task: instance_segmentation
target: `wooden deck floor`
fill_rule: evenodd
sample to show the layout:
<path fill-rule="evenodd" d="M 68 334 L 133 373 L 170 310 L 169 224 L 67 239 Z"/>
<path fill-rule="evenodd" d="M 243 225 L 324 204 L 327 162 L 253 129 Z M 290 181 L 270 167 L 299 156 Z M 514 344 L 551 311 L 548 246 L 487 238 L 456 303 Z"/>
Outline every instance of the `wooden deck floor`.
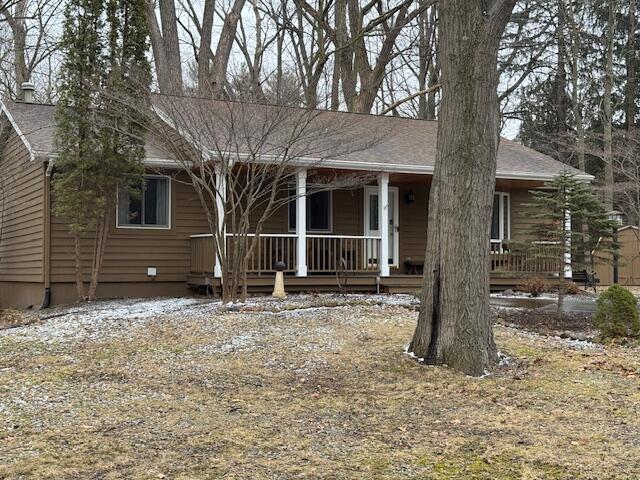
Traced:
<path fill-rule="evenodd" d="M 376 275 L 370 274 L 352 274 L 347 276 L 325 275 L 317 275 L 305 277 L 298 277 L 291 275 L 285 275 L 285 287 L 288 292 L 333 292 L 337 291 L 360 292 L 409 293 L 417 292 L 421 288 L 422 276 L 418 275 L 412 275 L 396 274 L 389 277 L 380 278 L 378 284 Z M 497 291 L 517 287 L 528 276 L 525 274 L 491 274 L 491 289 Z M 248 289 L 252 292 L 269 292 L 273 289 L 274 275 L 270 274 L 265 274 L 260 276 L 249 276 L 248 281 Z M 187 282 L 191 288 L 199 288 L 210 287 L 216 289 L 220 287 L 220 281 L 209 274 L 193 274 L 188 276 Z"/>

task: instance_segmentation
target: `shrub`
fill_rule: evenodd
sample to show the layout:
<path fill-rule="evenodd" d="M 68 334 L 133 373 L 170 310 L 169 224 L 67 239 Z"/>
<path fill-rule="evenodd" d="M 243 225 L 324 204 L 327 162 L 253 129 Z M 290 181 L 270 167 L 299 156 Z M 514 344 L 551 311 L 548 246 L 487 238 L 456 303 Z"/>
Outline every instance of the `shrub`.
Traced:
<path fill-rule="evenodd" d="M 566 293 L 569 295 L 575 295 L 579 294 L 582 290 L 579 285 L 576 284 L 572 282 L 566 284 Z"/>
<path fill-rule="evenodd" d="M 628 290 L 618 285 L 613 285 L 597 298 L 595 320 L 595 324 L 604 338 L 631 337 L 639 336 L 640 331 L 640 321 L 638 316 L 637 301 L 634 295 Z"/>
<path fill-rule="evenodd" d="M 518 286 L 518 290 L 531 294 L 533 297 L 537 297 L 539 294 L 544 293 L 549 291 L 549 287 L 547 283 L 543 278 L 537 277 L 532 277 L 525 280 L 522 284 Z"/>

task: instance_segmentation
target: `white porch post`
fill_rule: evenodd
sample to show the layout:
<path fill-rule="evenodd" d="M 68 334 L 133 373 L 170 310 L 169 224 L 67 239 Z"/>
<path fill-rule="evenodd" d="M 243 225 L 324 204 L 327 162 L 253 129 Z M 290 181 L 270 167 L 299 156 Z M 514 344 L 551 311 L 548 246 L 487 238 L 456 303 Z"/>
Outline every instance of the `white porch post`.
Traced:
<path fill-rule="evenodd" d="M 224 244 L 222 249 L 226 249 L 226 235 L 225 210 L 227 195 L 227 183 L 225 174 L 221 165 L 215 167 L 215 179 L 216 203 L 218 238 L 223 238 Z M 222 278 L 221 260 L 217 248 L 216 251 L 216 262 L 214 268 L 214 278 Z"/>
<path fill-rule="evenodd" d="M 305 168 L 297 172 L 296 179 L 296 225 L 297 247 L 297 255 L 296 276 L 301 277 L 307 277 L 306 238 L 306 193 L 307 171 Z"/>
<path fill-rule="evenodd" d="M 390 274 L 388 259 L 389 261 L 389 191 L 388 187 L 389 183 L 389 173 L 381 173 L 378 177 L 378 202 L 379 224 L 379 228 L 381 239 L 380 256 L 379 260 L 380 266 L 380 277 L 388 277 Z"/>
<path fill-rule="evenodd" d="M 571 238 L 570 234 L 567 234 L 566 250 L 564 254 L 564 272 L 565 278 L 572 278 L 572 269 Z M 565 232 L 571 232 L 572 226 L 571 212 L 567 210 L 565 213 Z"/>

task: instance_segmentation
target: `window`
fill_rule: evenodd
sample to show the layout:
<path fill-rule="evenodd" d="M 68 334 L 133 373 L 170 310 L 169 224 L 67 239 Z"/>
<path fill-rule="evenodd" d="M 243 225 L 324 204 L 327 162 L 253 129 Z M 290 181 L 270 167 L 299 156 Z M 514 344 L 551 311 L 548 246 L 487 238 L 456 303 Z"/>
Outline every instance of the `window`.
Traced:
<path fill-rule="evenodd" d="M 331 191 L 322 191 L 311 194 L 306 197 L 306 219 L 308 231 L 331 231 Z M 295 189 L 291 189 L 289 194 L 292 199 L 289 203 L 289 231 L 295 231 L 296 227 L 296 212 Z"/>
<path fill-rule="evenodd" d="M 494 194 L 493 210 L 491 228 L 491 240 L 506 240 L 510 239 L 510 198 L 508 193 L 498 192 Z"/>
<path fill-rule="evenodd" d="M 137 188 L 138 194 L 133 195 L 125 191 L 119 191 L 118 199 L 117 226 L 122 227 L 157 228 L 169 228 L 170 202 L 170 181 L 168 177 L 152 176 L 145 176 L 144 183 Z"/>

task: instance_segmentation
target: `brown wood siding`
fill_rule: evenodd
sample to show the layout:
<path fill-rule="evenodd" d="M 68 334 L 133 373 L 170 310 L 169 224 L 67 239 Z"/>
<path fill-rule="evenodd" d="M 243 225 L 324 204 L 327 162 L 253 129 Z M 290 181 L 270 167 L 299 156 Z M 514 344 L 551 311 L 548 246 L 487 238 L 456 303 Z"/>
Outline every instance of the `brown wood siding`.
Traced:
<path fill-rule="evenodd" d="M 152 282 L 147 276 L 147 266 L 155 266 L 159 272 L 155 282 L 185 282 L 190 270 L 190 236 L 209 232 L 204 212 L 195 193 L 190 185 L 173 180 L 171 189 L 172 197 L 172 226 L 171 230 L 127 229 L 116 228 L 114 218 L 104 260 L 100 282 Z M 397 272 L 405 272 L 404 262 L 409 258 L 415 261 L 422 261 L 426 245 L 427 211 L 429 188 L 427 182 L 421 183 L 415 178 L 411 178 L 410 182 L 392 181 L 391 186 L 399 187 L 399 223 L 400 227 L 399 268 Z M 338 190 L 333 192 L 332 235 L 364 235 L 364 188 L 352 190 Z M 58 219 L 52 221 L 51 261 L 52 283 L 74 282 L 73 265 L 73 243 L 66 226 Z M 511 193 L 511 213 L 512 239 L 523 239 L 530 224 L 526 211 L 521 204 L 531 197 L 526 188 L 510 189 L 503 187 L 498 190 Z M 264 233 L 288 233 L 288 208 L 284 206 L 265 222 Z M 84 244 L 86 273 L 88 278 L 92 239 L 86 238 Z M 415 196 L 415 202 L 406 204 L 406 197 L 411 190 Z M 252 216 L 257 219 L 258 211 Z"/>
<path fill-rule="evenodd" d="M 115 217 L 111 220 L 111 228 L 106 248 L 104 262 L 100 277 L 100 282 L 185 282 L 190 269 L 190 235 L 208 233 L 209 229 L 204 211 L 192 187 L 182 182 L 189 180 L 184 176 L 179 176 L 171 181 L 171 229 L 116 228 Z M 52 282 L 74 282 L 73 241 L 66 225 L 59 219 L 54 218 L 52 222 L 51 237 L 51 268 Z M 93 244 L 92 236 L 88 235 L 83 239 L 84 267 L 87 282 L 90 269 L 90 261 Z M 152 281 L 147 275 L 147 269 L 150 265 L 157 268 L 157 277 Z"/>
<path fill-rule="evenodd" d="M 531 207 L 525 204 L 532 202 L 532 196 L 528 188 L 516 189 L 500 188 L 498 190 L 510 193 L 511 217 L 511 239 L 517 242 L 523 242 L 531 239 L 531 233 L 535 220 L 531 218 Z"/>
<path fill-rule="evenodd" d="M 31 161 L 28 150 L 17 134 L 12 129 L 3 147 L 0 162 L 0 282 L 27 282 L 36 283 L 43 282 L 44 220 L 44 164 L 39 161 Z"/>
<path fill-rule="evenodd" d="M 405 265 L 405 261 L 409 259 L 413 261 L 423 261 L 425 254 L 426 242 L 429 190 L 428 186 L 423 184 L 401 184 L 399 187 L 399 214 L 400 218 L 399 227 L 400 242 L 399 261 L 399 269 L 402 273 L 406 270 Z M 406 198 L 411 190 L 415 196 L 415 201 L 410 204 L 406 204 Z"/>
<path fill-rule="evenodd" d="M 364 234 L 364 189 L 358 189 L 356 190 L 337 190 L 332 193 L 332 201 L 333 213 L 332 217 L 333 229 L 331 234 L 336 235 L 349 235 L 360 236 Z"/>

